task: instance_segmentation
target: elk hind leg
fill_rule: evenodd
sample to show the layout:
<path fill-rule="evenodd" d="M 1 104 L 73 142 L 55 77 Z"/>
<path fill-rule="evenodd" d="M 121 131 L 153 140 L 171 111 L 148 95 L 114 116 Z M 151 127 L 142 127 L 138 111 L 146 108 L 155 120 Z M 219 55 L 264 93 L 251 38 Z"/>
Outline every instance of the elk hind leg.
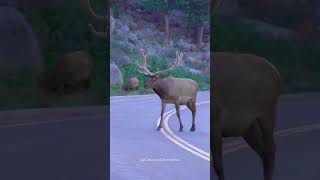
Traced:
<path fill-rule="evenodd" d="M 180 130 L 178 131 L 182 132 L 183 131 L 183 127 L 182 122 L 180 116 L 180 110 L 179 103 L 175 103 L 176 112 L 179 122 L 180 126 Z"/>
<path fill-rule="evenodd" d="M 262 161 L 264 170 L 264 179 L 266 180 L 270 180 L 272 179 L 274 158 L 273 143 L 269 144 L 268 144 L 266 140 L 264 131 L 261 127 L 258 120 L 257 120 L 253 122 L 253 123 L 248 129 L 243 136 L 246 141 L 251 148 L 258 154 Z"/>
<path fill-rule="evenodd" d="M 195 102 L 193 100 L 189 100 L 187 104 L 187 107 L 191 110 L 192 114 L 192 125 L 190 131 L 194 131 L 196 130 L 195 127 L 195 122 L 196 108 Z"/>
<path fill-rule="evenodd" d="M 264 146 L 264 157 L 263 161 L 264 171 L 264 179 L 267 180 L 272 180 L 273 173 L 274 171 L 275 153 L 275 149 L 276 149 L 273 135 L 274 127 L 273 122 L 274 124 L 274 115 L 275 114 L 271 113 L 272 117 L 264 119 L 258 119 L 258 123 L 262 133 L 262 135 Z"/>
<path fill-rule="evenodd" d="M 210 129 L 211 133 L 210 131 L 211 137 L 211 149 L 212 163 L 215 171 L 217 175 L 219 180 L 223 180 L 225 179 L 224 176 L 223 159 L 222 146 L 222 134 L 220 129 L 219 128 L 221 127 L 215 127 Z M 218 125 L 216 124 L 215 124 L 216 126 Z"/>

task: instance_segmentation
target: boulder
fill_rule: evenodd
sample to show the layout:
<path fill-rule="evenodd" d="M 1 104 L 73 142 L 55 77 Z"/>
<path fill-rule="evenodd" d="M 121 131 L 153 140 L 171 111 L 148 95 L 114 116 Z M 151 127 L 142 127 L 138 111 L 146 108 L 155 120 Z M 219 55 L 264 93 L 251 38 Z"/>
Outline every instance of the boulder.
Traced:
<path fill-rule="evenodd" d="M 202 61 L 202 54 L 196 53 L 191 53 L 193 54 L 189 53 L 191 54 L 186 54 L 185 61 L 185 63 L 191 65 L 200 64 L 204 63 Z"/>
<path fill-rule="evenodd" d="M 115 18 L 112 16 L 110 16 L 110 35 L 111 35 L 114 29 L 115 25 Z"/>
<path fill-rule="evenodd" d="M 176 47 L 185 51 L 190 51 L 192 49 L 193 45 L 193 44 L 190 43 L 185 40 L 181 39 L 177 41 L 176 46 Z"/>
<path fill-rule="evenodd" d="M 122 86 L 123 84 L 123 78 L 122 74 L 120 70 L 116 64 L 112 63 L 111 65 L 110 63 L 110 85 L 117 85 Z"/>
<path fill-rule="evenodd" d="M 138 27 L 137 23 L 133 22 L 135 21 L 131 21 L 130 20 L 129 25 L 130 30 L 134 31 L 138 29 Z"/>
<path fill-rule="evenodd" d="M 128 41 L 133 44 L 136 44 L 138 40 L 137 35 L 136 34 L 131 32 L 132 33 L 129 33 L 128 37 Z"/>
<path fill-rule="evenodd" d="M 193 74 L 201 75 L 203 72 L 200 70 L 199 70 L 192 68 L 188 67 L 184 67 L 186 70 Z"/>
<path fill-rule="evenodd" d="M 43 68 L 43 61 L 40 49 L 38 45 L 37 39 L 31 27 L 25 20 L 22 14 L 21 14 L 14 8 L 2 6 L 0 9 L 0 22 L 1 26 L 0 31 L 0 74 L 17 74 L 21 72 L 28 72 L 32 78 L 38 78 L 42 72 Z"/>
<path fill-rule="evenodd" d="M 205 52 L 202 57 L 202 60 L 207 63 L 210 62 L 210 51 L 206 52 Z"/>
<path fill-rule="evenodd" d="M 114 60 L 115 64 L 118 66 L 125 65 L 126 64 L 130 64 L 131 62 L 130 58 L 128 56 L 124 55 L 125 56 L 121 56 L 120 58 Z"/>

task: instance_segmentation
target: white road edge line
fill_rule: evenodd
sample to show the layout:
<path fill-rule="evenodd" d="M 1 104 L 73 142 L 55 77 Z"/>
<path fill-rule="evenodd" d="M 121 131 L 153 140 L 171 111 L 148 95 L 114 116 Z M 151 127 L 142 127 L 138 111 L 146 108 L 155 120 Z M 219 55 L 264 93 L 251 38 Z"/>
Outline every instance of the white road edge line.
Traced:
<path fill-rule="evenodd" d="M 170 128 L 168 124 L 169 119 L 171 117 L 166 118 L 168 119 L 165 119 L 164 123 L 165 129 L 168 133 L 181 142 L 186 144 L 188 146 L 193 148 L 197 151 L 209 157 L 210 157 L 210 153 L 208 153 L 196 147 L 185 141 L 179 137 L 174 134 Z M 198 105 L 207 104 L 211 102 L 209 101 L 204 101 L 199 103 L 195 104 Z M 167 116 L 173 116 L 171 115 L 175 114 L 175 109 L 171 114 Z M 188 108 L 184 107 L 185 108 L 179 110 L 184 110 Z"/>
<path fill-rule="evenodd" d="M 111 96 L 110 98 L 110 102 L 112 103 L 117 102 L 121 102 L 131 100 L 135 100 L 152 99 L 158 97 L 156 94 L 149 94 L 145 95 L 138 95 L 122 96 Z M 205 94 L 209 94 L 210 96 L 210 92 L 206 91 L 199 91 L 198 94 L 199 95 Z"/>
<path fill-rule="evenodd" d="M 143 97 L 139 98 L 132 98 L 124 99 L 114 100 L 110 101 L 110 103 L 121 102 L 132 100 L 139 100 L 148 99 L 152 99 L 155 97 Z"/>
<path fill-rule="evenodd" d="M 169 127 L 168 122 L 171 116 L 175 114 L 176 110 L 174 109 L 165 113 L 163 121 L 164 125 L 163 129 L 161 129 L 161 133 L 167 138 L 171 141 L 187 151 L 188 151 L 197 156 L 205 160 L 210 161 L 210 153 L 208 153 L 202 150 L 195 146 L 194 146 L 175 135 Z M 202 102 L 196 103 L 197 106 L 210 103 L 210 101 L 204 101 Z M 159 125 L 161 118 L 160 116 L 157 121 L 157 126 Z M 180 108 L 180 110 L 184 110 L 188 107 L 182 107 L 184 108 Z"/>

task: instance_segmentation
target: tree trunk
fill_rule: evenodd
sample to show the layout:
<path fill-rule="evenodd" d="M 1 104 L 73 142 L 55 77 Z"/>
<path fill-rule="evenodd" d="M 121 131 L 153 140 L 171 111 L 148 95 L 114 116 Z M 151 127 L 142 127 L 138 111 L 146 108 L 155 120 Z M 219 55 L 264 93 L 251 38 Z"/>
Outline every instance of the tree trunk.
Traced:
<path fill-rule="evenodd" d="M 121 9 L 123 13 L 126 13 L 127 7 L 127 0 L 121 0 L 120 4 L 121 2 Z"/>
<path fill-rule="evenodd" d="M 170 31 L 169 26 L 169 13 L 165 13 L 164 15 L 165 29 L 165 42 L 167 42 L 168 43 L 170 39 L 170 34 L 169 29 Z"/>
<path fill-rule="evenodd" d="M 199 22 L 197 25 L 195 39 L 196 37 L 195 42 L 197 45 L 199 49 L 201 46 L 201 44 L 203 40 L 204 27 L 204 23 L 203 22 Z"/>
<path fill-rule="evenodd" d="M 109 16 L 114 16 L 112 6 L 109 8 L 109 13 L 110 11 Z"/>
<path fill-rule="evenodd" d="M 188 39 L 191 39 L 192 37 L 192 29 L 191 20 L 188 20 L 187 36 Z M 188 14 L 188 18 L 191 18 L 192 16 L 192 14 L 190 10 L 189 10 Z"/>

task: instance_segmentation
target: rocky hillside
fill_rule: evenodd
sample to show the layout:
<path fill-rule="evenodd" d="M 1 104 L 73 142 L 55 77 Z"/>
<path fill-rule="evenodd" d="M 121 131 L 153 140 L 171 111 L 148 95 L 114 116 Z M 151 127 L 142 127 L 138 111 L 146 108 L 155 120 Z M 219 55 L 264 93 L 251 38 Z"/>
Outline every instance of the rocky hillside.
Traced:
<path fill-rule="evenodd" d="M 163 22 L 159 19 L 159 15 L 151 14 L 147 14 L 134 8 L 131 8 L 124 14 L 117 18 L 111 16 L 110 53 L 110 61 L 111 65 L 110 74 L 110 81 L 112 88 L 117 85 L 121 85 L 131 76 L 138 76 L 134 69 L 134 65 L 137 61 L 141 63 L 143 58 L 140 54 L 140 49 L 146 49 L 151 55 L 150 68 L 155 70 L 165 68 L 170 65 L 175 61 L 175 51 L 179 51 L 184 53 L 182 61 L 178 63 L 179 68 L 177 69 L 182 72 L 176 75 L 184 76 L 188 73 L 197 76 L 201 79 L 207 79 L 208 84 L 209 82 L 210 42 L 209 25 L 205 24 L 204 39 L 200 47 L 192 42 L 191 38 L 188 38 L 187 25 L 185 22 L 183 13 L 179 11 L 173 11 L 170 15 L 171 41 L 168 43 L 164 42 L 164 37 Z M 128 67 L 132 67 L 132 73 L 128 73 Z"/>

